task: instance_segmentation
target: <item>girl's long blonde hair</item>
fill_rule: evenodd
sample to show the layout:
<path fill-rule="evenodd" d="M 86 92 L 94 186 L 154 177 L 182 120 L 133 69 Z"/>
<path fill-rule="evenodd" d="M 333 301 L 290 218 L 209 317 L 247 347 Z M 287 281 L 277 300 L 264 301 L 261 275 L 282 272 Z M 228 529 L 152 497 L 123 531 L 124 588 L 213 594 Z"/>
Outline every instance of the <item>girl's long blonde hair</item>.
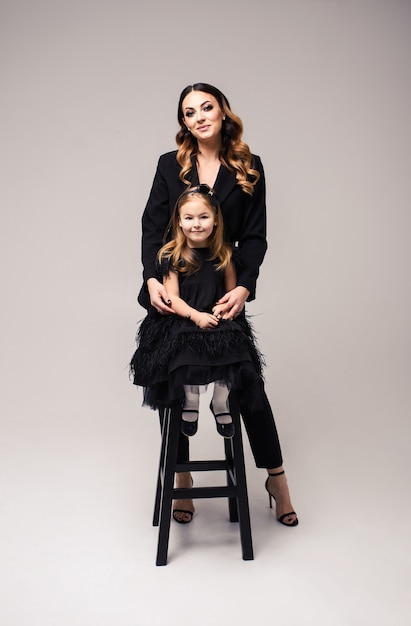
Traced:
<path fill-rule="evenodd" d="M 179 224 L 180 212 L 183 206 L 195 199 L 200 199 L 207 204 L 215 216 L 216 224 L 209 238 L 208 245 L 210 252 L 209 260 L 216 260 L 216 270 L 221 271 L 227 267 L 231 259 L 232 253 L 231 246 L 224 241 L 224 230 L 222 214 L 214 193 L 207 185 L 201 185 L 187 189 L 181 194 L 174 207 L 172 215 L 164 236 L 164 241 L 171 235 L 172 239 L 163 245 L 158 254 L 158 262 L 160 266 L 167 262 L 174 271 L 191 275 L 200 269 L 201 263 L 193 250 L 188 246 L 186 238 Z"/>
<path fill-rule="evenodd" d="M 221 162 L 227 169 L 235 174 L 238 183 L 246 194 L 252 195 L 256 184 L 260 178 L 260 174 L 253 166 L 253 161 L 249 146 L 242 141 L 243 125 L 241 119 L 232 112 L 228 100 L 220 90 L 213 86 L 206 83 L 198 83 L 187 86 L 181 93 L 178 106 L 178 121 L 181 127 L 176 136 L 176 140 L 178 147 L 177 160 L 181 168 L 180 178 L 185 184 L 190 185 L 190 181 L 186 178 L 192 167 L 192 157 L 196 155 L 198 150 L 197 140 L 192 135 L 185 126 L 182 105 L 184 99 L 191 91 L 200 91 L 213 95 L 216 99 L 225 116 L 221 130 L 222 146 L 219 156 Z"/>

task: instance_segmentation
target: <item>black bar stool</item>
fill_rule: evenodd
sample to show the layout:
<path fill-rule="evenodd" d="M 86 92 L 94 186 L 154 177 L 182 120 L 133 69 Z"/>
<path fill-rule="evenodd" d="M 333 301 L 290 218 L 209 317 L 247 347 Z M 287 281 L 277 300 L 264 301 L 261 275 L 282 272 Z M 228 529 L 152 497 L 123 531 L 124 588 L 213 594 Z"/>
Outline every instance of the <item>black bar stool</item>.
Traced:
<path fill-rule="evenodd" d="M 224 439 L 224 446 L 225 458 L 221 460 L 190 461 L 183 464 L 177 464 L 177 448 L 180 429 L 181 407 L 172 407 L 165 410 L 162 428 L 162 438 L 153 521 L 153 526 L 159 526 L 156 566 L 167 565 L 167 560 L 172 504 L 173 499 L 198 498 L 213 498 L 224 497 L 228 498 L 229 518 L 231 522 L 239 522 L 242 556 L 244 560 L 253 560 L 253 551 L 243 447 L 239 407 L 233 393 L 230 397 L 230 410 L 235 428 L 235 433 L 233 439 Z M 216 486 L 194 487 L 188 489 L 174 488 L 174 477 L 176 472 L 217 471 L 216 470 L 226 471 L 227 486 Z"/>

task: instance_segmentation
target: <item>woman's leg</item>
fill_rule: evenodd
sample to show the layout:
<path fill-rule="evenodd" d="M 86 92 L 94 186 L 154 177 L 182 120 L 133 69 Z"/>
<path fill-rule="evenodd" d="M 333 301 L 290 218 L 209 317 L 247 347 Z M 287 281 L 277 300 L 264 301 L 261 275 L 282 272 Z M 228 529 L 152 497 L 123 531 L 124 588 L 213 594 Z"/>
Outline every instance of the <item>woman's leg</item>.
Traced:
<path fill-rule="evenodd" d="M 250 398 L 247 394 L 247 390 L 240 390 L 237 395 L 238 397 L 239 409 L 243 419 L 256 465 L 258 468 L 274 468 L 282 466 L 283 461 L 278 434 L 272 410 L 263 386 L 258 389 L 259 397 L 253 397 L 253 407 L 250 406 Z M 257 393 L 253 387 L 253 394 Z"/>
<path fill-rule="evenodd" d="M 266 488 L 268 492 L 274 499 L 276 503 L 276 514 L 278 521 L 287 526 L 296 526 L 298 523 L 298 519 L 292 505 L 288 485 L 286 476 L 283 467 L 282 466 L 274 468 L 267 469 L 268 475 L 266 482 Z M 271 505 L 271 497 L 270 499 L 270 507 Z"/>
<path fill-rule="evenodd" d="M 277 519 L 286 525 L 294 526 L 299 522 L 292 506 L 287 480 L 283 468 L 283 461 L 277 429 L 271 407 L 264 389 L 261 386 L 260 396 L 255 403 L 258 408 L 254 410 L 249 405 L 249 399 L 246 394 L 246 390 L 238 393 L 239 408 L 245 425 L 251 448 L 257 467 L 266 468 L 269 475 L 266 482 L 266 489 L 275 498 Z"/>

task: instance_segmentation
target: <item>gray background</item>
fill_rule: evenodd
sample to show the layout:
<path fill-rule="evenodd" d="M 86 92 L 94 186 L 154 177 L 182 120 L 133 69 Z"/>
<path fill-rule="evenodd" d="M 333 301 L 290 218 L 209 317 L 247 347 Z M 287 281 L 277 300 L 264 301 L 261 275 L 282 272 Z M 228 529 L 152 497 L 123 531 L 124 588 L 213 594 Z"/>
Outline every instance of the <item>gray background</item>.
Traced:
<path fill-rule="evenodd" d="M 1 349 L 0 353 L 1 407 L 1 621 L 5 626 L 132 625 L 144 626 L 275 621 L 291 625 L 409 625 L 410 536 L 410 287 L 411 3 L 404 0 L 278 0 L 183 2 L 2 0 L 0 7 L 1 129 Z M 141 408 L 141 393 L 127 379 L 137 322 L 145 315 L 135 302 L 140 284 L 140 221 L 159 155 L 175 147 L 177 97 L 184 86 L 199 80 L 219 86 L 244 122 L 244 138 L 264 162 L 268 187 L 269 249 L 260 277 L 256 301 L 249 306 L 267 362 L 267 389 L 276 414 L 294 502 L 302 523 L 294 530 L 276 525 L 263 492 L 264 472 L 256 470 L 247 446 L 247 465 L 256 560 L 241 561 L 237 528 L 228 523 L 224 502 L 200 502 L 191 527 L 172 526 L 169 566 L 154 567 L 156 531 L 150 527 L 159 441 L 156 413 Z M 213 454 L 220 443 L 208 412 L 204 410 L 192 454 Z"/>

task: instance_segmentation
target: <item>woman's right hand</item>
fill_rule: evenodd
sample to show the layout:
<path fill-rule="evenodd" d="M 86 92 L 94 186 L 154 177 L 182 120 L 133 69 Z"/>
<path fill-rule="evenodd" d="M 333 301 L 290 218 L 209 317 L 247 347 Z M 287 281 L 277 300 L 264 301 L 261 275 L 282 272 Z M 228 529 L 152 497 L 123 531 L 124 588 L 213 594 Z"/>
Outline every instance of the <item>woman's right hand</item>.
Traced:
<path fill-rule="evenodd" d="M 246 301 L 251 292 L 246 288 L 242 286 L 238 286 L 227 292 L 216 304 L 213 309 L 213 313 L 218 319 L 231 320 L 238 316 L 244 308 Z"/>
<path fill-rule="evenodd" d="M 161 314 L 166 315 L 170 314 L 174 314 L 174 312 L 171 308 L 171 301 L 167 292 L 163 284 L 154 278 L 149 278 L 147 281 L 147 287 L 149 292 L 151 305 Z"/>

